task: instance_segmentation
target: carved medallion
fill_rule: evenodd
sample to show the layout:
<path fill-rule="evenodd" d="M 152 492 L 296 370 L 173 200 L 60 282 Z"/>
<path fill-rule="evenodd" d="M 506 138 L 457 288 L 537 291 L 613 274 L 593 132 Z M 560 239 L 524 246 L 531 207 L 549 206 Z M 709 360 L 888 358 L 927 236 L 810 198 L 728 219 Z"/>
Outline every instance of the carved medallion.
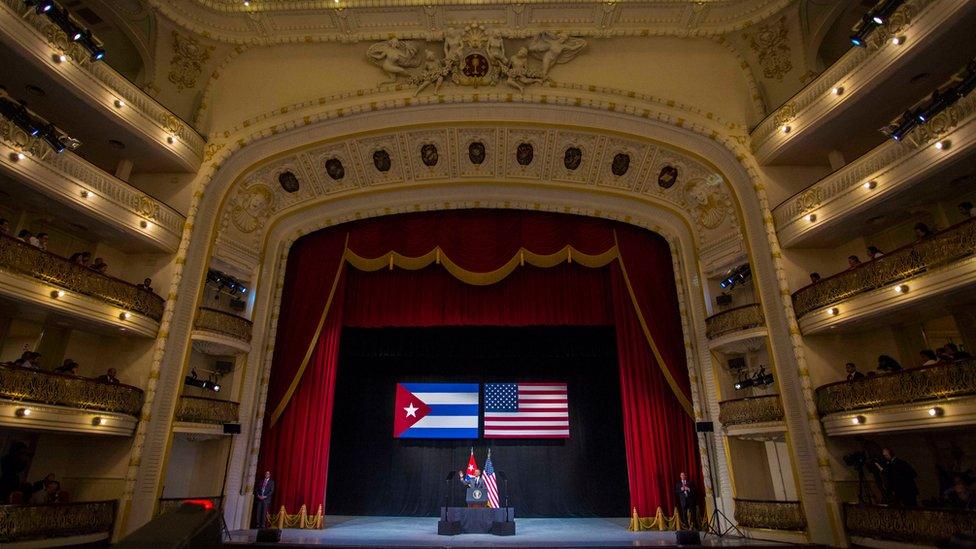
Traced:
<path fill-rule="evenodd" d="M 325 162 L 326 173 L 334 180 L 340 180 L 345 176 L 345 171 L 341 161 L 337 158 L 332 157 Z"/>
<path fill-rule="evenodd" d="M 215 47 L 210 45 L 204 46 L 192 36 L 185 36 L 174 30 L 172 34 L 173 42 L 173 56 L 170 62 L 170 70 L 168 76 L 169 81 L 176 85 L 178 91 L 195 87 L 197 79 L 201 74 L 206 63 Z"/>
<path fill-rule="evenodd" d="M 665 165 L 660 171 L 657 181 L 659 186 L 664 189 L 669 189 L 676 184 L 678 177 L 678 171 L 676 167 L 669 165 Z"/>
<path fill-rule="evenodd" d="M 489 67 L 489 63 L 487 58 L 479 53 L 473 53 L 468 55 L 464 58 L 461 70 L 462 74 L 470 78 L 480 79 L 488 74 Z"/>
<path fill-rule="evenodd" d="M 472 164 L 479 165 L 485 161 L 486 155 L 486 149 L 484 143 L 480 142 L 471 142 L 468 147 L 469 158 Z"/>
<path fill-rule="evenodd" d="M 433 167 L 437 165 L 439 158 L 438 151 L 435 145 L 429 143 L 423 145 L 420 150 L 422 163 L 429 167 Z"/>
<path fill-rule="evenodd" d="M 755 33 L 746 33 L 745 37 L 749 42 L 750 46 L 757 56 L 763 69 L 763 76 L 768 79 L 776 78 L 779 82 L 783 80 L 784 76 L 792 70 L 791 50 L 788 38 L 788 29 L 785 16 L 774 23 L 761 25 Z"/>
<path fill-rule="evenodd" d="M 516 160 L 519 165 L 526 166 L 530 165 L 532 163 L 534 156 L 534 149 L 532 144 L 524 142 L 518 145 L 516 151 Z"/>
<path fill-rule="evenodd" d="M 243 233 L 249 233 L 254 231 L 263 224 L 263 220 L 267 217 L 271 210 L 274 202 L 274 196 L 271 190 L 264 184 L 255 184 L 248 186 L 242 187 L 232 201 L 230 215 L 232 223 Z"/>
<path fill-rule="evenodd" d="M 295 174 L 289 171 L 281 173 L 278 177 L 278 182 L 283 190 L 288 193 L 293 193 L 299 190 L 300 186 L 299 180 Z"/>
<path fill-rule="evenodd" d="M 374 151 L 372 157 L 375 168 L 381 172 L 387 172 L 391 169 L 392 163 L 389 153 L 383 149 Z"/>
<path fill-rule="evenodd" d="M 701 178 L 690 180 L 685 188 L 685 200 L 696 220 L 706 229 L 713 229 L 717 227 L 724 221 L 727 211 L 724 194 L 722 190 L 720 181 L 707 181 Z"/>
<path fill-rule="evenodd" d="M 570 147 L 565 150 L 564 157 L 564 165 L 567 170 L 574 171 L 581 165 L 582 157 L 582 152 L 580 148 L 576 147 Z"/>
<path fill-rule="evenodd" d="M 611 171 L 614 175 L 619 177 L 624 175 L 628 171 L 630 163 L 630 156 L 625 153 L 619 153 L 614 156 L 611 165 Z"/>

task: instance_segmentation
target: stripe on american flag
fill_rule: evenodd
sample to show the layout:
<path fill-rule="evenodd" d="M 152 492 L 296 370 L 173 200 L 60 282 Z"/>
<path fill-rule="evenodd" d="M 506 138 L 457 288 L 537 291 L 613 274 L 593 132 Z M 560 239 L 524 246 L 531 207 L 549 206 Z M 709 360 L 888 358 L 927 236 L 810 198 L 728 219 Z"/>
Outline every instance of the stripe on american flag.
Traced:
<path fill-rule="evenodd" d="M 569 422 L 567 388 L 566 383 L 486 383 L 485 389 L 484 438 L 569 438 Z"/>

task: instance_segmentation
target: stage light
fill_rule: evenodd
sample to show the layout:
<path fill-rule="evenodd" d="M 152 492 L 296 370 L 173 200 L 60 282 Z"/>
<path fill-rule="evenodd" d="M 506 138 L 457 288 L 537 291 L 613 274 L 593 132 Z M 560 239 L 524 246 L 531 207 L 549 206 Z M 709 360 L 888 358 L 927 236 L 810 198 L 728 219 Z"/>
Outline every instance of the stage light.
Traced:
<path fill-rule="evenodd" d="M 31 410 L 28 408 L 19 408 L 15 411 L 15 415 L 18 417 L 27 417 L 31 414 Z"/>
<path fill-rule="evenodd" d="M 872 20 L 875 24 L 880 25 L 884 23 L 884 21 L 881 17 L 877 16 L 873 16 L 872 19 Z"/>
<path fill-rule="evenodd" d="M 99 61 L 105 58 L 106 52 L 103 48 L 96 48 L 92 51 L 91 58 L 92 61 Z"/>
<path fill-rule="evenodd" d="M 928 414 L 933 417 L 941 416 L 944 414 L 944 410 L 940 407 L 935 406 L 937 407 L 932 407 L 928 409 Z"/>
<path fill-rule="evenodd" d="M 864 188 L 868 190 L 872 190 L 876 188 L 877 186 L 877 182 L 873 180 L 866 182 L 863 185 Z"/>
<path fill-rule="evenodd" d="M 859 425 L 865 423 L 866 419 L 864 416 L 859 416 L 852 417 L 852 423 L 855 425 Z"/>
<path fill-rule="evenodd" d="M 733 387 L 737 390 L 740 390 L 751 387 L 753 384 L 752 378 L 745 378 L 735 383 Z"/>
<path fill-rule="evenodd" d="M 65 34 L 69 34 L 71 41 L 76 42 L 82 39 L 83 35 L 83 31 L 79 29 L 75 28 Z"/>
<path fill-rule="evenodd" d="M 856 36 L 851 36 L 850 38 L 852 45 L 856 46 L 857 47 L 864 47 L 864 43 L 862 39 L 860 37 Z"/>

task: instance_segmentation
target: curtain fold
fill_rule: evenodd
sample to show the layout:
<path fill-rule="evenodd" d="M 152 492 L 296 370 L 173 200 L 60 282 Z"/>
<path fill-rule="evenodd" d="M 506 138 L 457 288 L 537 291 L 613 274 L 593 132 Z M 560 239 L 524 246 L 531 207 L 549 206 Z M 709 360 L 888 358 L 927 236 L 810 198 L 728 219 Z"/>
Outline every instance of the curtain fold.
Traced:
<path fill-rule="evenodd" d="M 270 379 L 259 471 L 272 470 L 279 488 L 272 505 L 294 512 L 304 503 L 312 513 L 325 498 L 334 388 L 342 326 L 371 327 L 583 325 L 616 327 L 624 430 L 632 507 L 642 514 L 653 514 L 659 505 L 669 510 L 674 506 L 673 481 L 682 470 L 700 483 L 696 439 L 690 414 L 690 389 L 669 244 L 659 235 L 612 221 L 561 214 L 504 210 L 465 210 L 391 216 L 362 221 L 308 235 L 295 243 L 289 256 Z M 511 273 L 493 284 L 473 285 L 445 268 L 445 261 L 468 273 L 485 273 L 509 266 L 516 256 L 521 260 Z M 541 256 L 566 253 L 565 261 L 545 268 L 522 264 L 523 250 Z M 573 261 L 568 248 L 599 259 Z M 377 269 L 376 259 L 393 257 L 393 266 Z M 370 263 L 369 272 L 354 267 Z"/>

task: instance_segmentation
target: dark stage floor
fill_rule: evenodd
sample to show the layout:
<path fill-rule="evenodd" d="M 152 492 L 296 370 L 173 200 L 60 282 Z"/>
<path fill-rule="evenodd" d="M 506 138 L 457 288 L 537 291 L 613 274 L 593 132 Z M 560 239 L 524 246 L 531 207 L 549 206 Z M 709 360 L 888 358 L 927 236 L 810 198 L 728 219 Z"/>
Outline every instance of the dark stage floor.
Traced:
<path fill-rule="evenodd" d="M 437 536 L 437 518 L 415 517 L 327 516 L 324 530 L 283 529 L 280 545 L 347 547 L 440 547 L 444 548 L 525 547 L 659 547 L 675 546 L 675 532 L 631 532 L 627 530 L 629 518 L 535 518 L 517 519 L 517 536 L 505 537 L 482 534 L 469 534 L 454 536 Z M 707 536 L 702 541 L 703 546 L 716 546 L 785 547 L 787 544 L 739 538 Z M 232 544 L 246 545 L 255 543 L 256 530 L 240 530 L 232 533 Z"/>

